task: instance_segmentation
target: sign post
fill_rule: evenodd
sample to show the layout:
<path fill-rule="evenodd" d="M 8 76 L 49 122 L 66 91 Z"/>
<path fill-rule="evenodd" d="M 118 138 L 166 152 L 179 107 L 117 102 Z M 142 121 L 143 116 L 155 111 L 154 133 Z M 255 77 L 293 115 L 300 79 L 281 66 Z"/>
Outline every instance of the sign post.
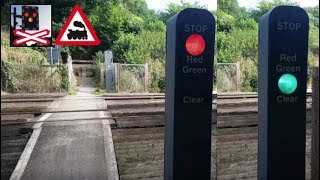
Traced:
<path fill-rule="evenodd" d="M 113 60 L 113 54 L 111 50 L 108 50 L 104 52 L 105 58 L 105 78 L 106 92 L 114 92 L 115 90 L 115 66 Z"/>
<path fill-rule="evenodd" d="M 270 11 L 261 18 L 259 25 L 259 75 L 258 118 L 259 130 L 258 153 L 258 180 L 289 179 L 305 179 L 305 162 L 306 130 L 306 93 L 307 71 L 308 42 L 309 22 L 307 13 L 301 7 L 287 6 L 279 6 Z"/>
<path fill-rule="evenodd" d="M 166 120 L 165 127 L 165 180 L 180 179 L 210 179 L 211 175 L 211 140 L 212 118 L 212 100 L 213 78 L 214 51 L 215 35 L 215 20 L 213 14 L 206 10 L 188 8 L 171 17 L 167 22 L 166 59 L 166 82 L 165 97 L 166 95 L 165 106 Z"/>

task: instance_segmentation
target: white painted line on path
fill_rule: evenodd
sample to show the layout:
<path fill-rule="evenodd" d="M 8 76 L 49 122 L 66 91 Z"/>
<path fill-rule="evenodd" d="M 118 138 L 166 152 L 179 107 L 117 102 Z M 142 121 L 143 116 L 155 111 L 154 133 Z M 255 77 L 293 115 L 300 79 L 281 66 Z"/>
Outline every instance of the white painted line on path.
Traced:
<path fill-rule="evenodd" d="M 29 140 L 28 141 L 26 146 L 23 151 L 15 168 L 10 177 L 10 180 L 20 180 L 22 176 L 30 158 L 33 150 L 38 139 L 42 129 L 42 122 L 52 115 L 52 113 L 48 113 L 41 115 L 35 120 L 41 122 L 41 123 L 36 123 L 33 127 L 33 131 Z M 47 108 L 47 109 L 54 108 L 58 107 L 58 106 L 61 102 L 61 98 L 59 98 L 51 103 Z"/>
<path fill-rule="evenodd" d="M 10 180 L 20 180 L 23 174 L 30 157 L 32 153 L 34 147 L 42 129 L 41 127 L 39 128 L 34 130 L 19 160 L 13 172 L 10 177 Z"/>

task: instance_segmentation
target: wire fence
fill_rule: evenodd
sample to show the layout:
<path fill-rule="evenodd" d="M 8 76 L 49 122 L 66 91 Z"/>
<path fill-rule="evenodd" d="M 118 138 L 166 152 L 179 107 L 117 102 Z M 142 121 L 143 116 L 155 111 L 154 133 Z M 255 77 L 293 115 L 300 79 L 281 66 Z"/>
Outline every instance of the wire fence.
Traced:
<path fill-rule="evenodd" d="M 115 68 L 116 74 L 116 92 L 136 93 L 149 92 L 149 82 L 148 77 L 152 77 L 149 73 L 148 66 L 147 64 L 116 64 Z M 218 63 L 215 68 L 217 74 L 213 77 L 218 77 L 214 84 L 214 88 L 219 92 L 239 92 L 241 87 L 240 80 L 240 65 L 237 63 Z"/>
<path fill-rule="evenodd" d="M 148 84 L 147 80 L 148 76 L 148 66 L 145 64 L 120 64 L 116 67 L 118 67 L 118 72 L 117 74 L 119 75 L 118 80 L 118 92 L 139 93 L 144 92 L 148 92 L 148 88 L 147 84 Z"/>
<path fill-rule="evenodd" d="M 217 63 L 216 65 L 217 79 L 216 84 L 217 82 L 217 91 L 220 92 L 239 92 L 240 90 L 241 85 L 240 82 L 240 74 L 241 76 L 240 65 L 237 63 Z"/>

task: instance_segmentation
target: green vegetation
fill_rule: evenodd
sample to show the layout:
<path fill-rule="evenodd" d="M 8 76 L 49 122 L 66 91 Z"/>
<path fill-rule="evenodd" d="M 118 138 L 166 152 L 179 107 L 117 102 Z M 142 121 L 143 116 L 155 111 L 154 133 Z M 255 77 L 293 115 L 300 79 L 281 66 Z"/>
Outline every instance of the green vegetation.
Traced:
<path fill-rule="evenodd" d="M 121 77 L 120 82 L 121 91 L 124 92 L 132 93 L 143 92 L 144 90 L 144 84 L 140 81 L 139 80 L 133 72 L 128 70 L 123 70 L 122 73 Z"/>
<path fill-rule="evenodd" d="M 96 86 L 103 87 L 99 74 L 101 70 L 99 62 L 103 62 L 103 56 L 102 52 L 110 48 L 113 52 L 115 62 L 130 64 L 149 64 L 149 91 L 154 92 L 164 92 L 165 72 L 164 73 L 165 62 L 165 24 L 168 19 L 175 14 L 185 8 L 191 7 L 200 8 L 207 8 L 196 3 L 192 4 L 182 0 L 179 4 L 170 3 L 165 10 L 158 12 L 148 9 L 145 0 L 128 0 L 124 1 L 116 0 L 94 0 L 90 1 L 84 0 L 71 0 L 67 1 L 57 0 L 54 1 L 46 0 L 39 1 L 45 4 L 52 3 L 53 13 L 53 37 L 56 37 L 71 11 L 76 4 L 80 4 L 84 12 L 87 16 L 102 43 L 98 46 L 90 47 L 68 47 L 64 48 L 64 52 L 70 52 L 73 59 L 94 59 L 95 65 L 94 77 Z M 261 16 L 276 6 L 281 5 L 297 5 L 287 0 L 260 1 L 256 9 L 246 9 L 238 5 L 237 0 L 218 0 L 218 10 L 214 13 L 217 20 L 217 54 L 217 63 L 240 63 L 241 71 L 241 91 L 257 91 L 257 69 L 258 47 L 258 23 Z M 1 33 L 1 50 L 6 53 L 1 53 L 1 59 L 5 59 L 9 62 L 22 62 L 40 64 L 45 63 L 45 50 L 40 48 L 19 48 L 19 52 L 12 48 L 3 48 L 3 43 L 7 47 L 9 42 L 7 38 L 3 38 Z M 309 15 L 310 19 L 309 60 L 309 66 L 316 66 L 319 62 L 319 6 L 311 8 L 305 8 Z M 121 82 L 125 86 L 134 92 L 140 90 L 144 84 L 140 84 L 139 77 L 133 78 L 136 74 L 130 71 L 124 71 Z M 24 0 L 9 0 L 7 1 L 1 1 L 1 25 L 9 29 L 8 25 L 10 20 L 10 4 L 15 3 L 15 4 L 24 3 Z M 218 74 L 218 84 L 220 79 L 226 79 L 233 87 L 232 82 L 226 77 L 220 77 Z M 29 0 L 30 4 L 39 2 L 35 0 Z M 15 85 L 7 83 L 7 88 Z M 229 86 L 222 89 L 229 90 Z M 9 79 L 11 75 L 5 74 Z M 221 85 L 228 84 L 220 82 Z"/>
<path fill-rule="evenodd" d="M 62 65 L 57 67 L 52 71 L 53 73 L 51 75 L 51 70 L 49 66 L 44 66 L 46 62 L 46 48 L 35 48 L 25 47 L 13 48 L 9 47 L 9 33 L 2 28 L 1 37 L 1 91 L 10 92 L 10 93 L 23 92 L 35 93 L 44 92 L 60 92 L 64 91 L 72 93 L 76 90 L 74 90 L 75 84 L 70 84 L 67 67 Z"/>
<path fill-rule="evenodd" d="M 8 62 L 17 63 L 21 63 L 26 64 L 30 63 L 35 64 L 44 64 L 46 61 L 46 49 L 44 48 L 34 48 L 24 47 L 14 48 L 10 48 L 10 41 L 9 32 L 4 28 L 2 28 L 1 33 L 1 60 Z"/>
<path fill-rule="evenodd" d="M 101 72 L 102 66 L 101 68 L 101 63 L 104 63 L 104 55 L 102 51 L 98 51 L 98 53 L 97 51 L 93 57 L 94 65 L 93 78 L 95 86 L 98 87 L 103 88 L 104 86 L 104 84 L 101 79 Z"/>
<path fill-rule="evenodd" d="M 154 60 L 149 63 L 149 72 L 150 70 L 149 77 L 149 91 L 152 92 L 156 93 L 159 92 L 164 92 L 165 86 L 165 65 L 163 61 L 160 61 Z"/>
<path fill-rule="evenodd" d="M 258 46 L 258 23 L 262 15 L 273 9 L 275 7 L 281 5 L 298 5 L 287 0 L 275 0 L 271 1 L 261 0 L 256 9 L 245 9 L 239 6 L 236 0 L 218 0 L 218 9 L 216 13 L 217 19 L 217 59 L 218 63 L 233 63 L 240 62 L 241 72 L 241 91 L 257 91 L 257 86 L 258 78 L 257 74 Z M 311 8 L 305 8 L 305 9 L 309 15 L 310 21 L 309 48 L 309 59 L 308 61 L 309 67 L 318 66 L 319 62 L 319 6 Z M 220 81 L 226 82 L 220 77 L 218 72 L 218 89 L 219 91 L 219 84 L 224 87 L 226 83 L 219 82 Z M 223 92 L 224 89 L 220 88 Z"/>
<path fill-rule="evenodd" d="M 92 94 L 96 96 L 100 96 L 104 94 L 105 93 L 106 93 L 105 89 L 97 88 L 96 87 L 95 91 L 92 92 Z"/>

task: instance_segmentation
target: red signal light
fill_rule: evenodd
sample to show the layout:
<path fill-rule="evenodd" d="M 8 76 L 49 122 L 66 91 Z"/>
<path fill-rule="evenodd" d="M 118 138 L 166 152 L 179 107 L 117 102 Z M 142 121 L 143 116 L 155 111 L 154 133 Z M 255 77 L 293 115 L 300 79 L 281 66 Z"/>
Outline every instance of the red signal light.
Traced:
<path fill-rule="evenodd" d="M 37 13 L 34 12 L 33 15 L 33 17 L 37 17 Z"/>
<path fill-rule="evenodd" d="M 205 48 L 205 41 L 201 35 L 197 34 L 191 34 L 193 35 L 189 36 L 185 44 L 186 49 L 191 55 L 196 56 L 202 54 Z"/>
<path fill-rule="evenodd" d="M 28 17 L 29 15 L 28 11 L 27 13 L 26 11 L 24 14 L 25 17 Z"/>

